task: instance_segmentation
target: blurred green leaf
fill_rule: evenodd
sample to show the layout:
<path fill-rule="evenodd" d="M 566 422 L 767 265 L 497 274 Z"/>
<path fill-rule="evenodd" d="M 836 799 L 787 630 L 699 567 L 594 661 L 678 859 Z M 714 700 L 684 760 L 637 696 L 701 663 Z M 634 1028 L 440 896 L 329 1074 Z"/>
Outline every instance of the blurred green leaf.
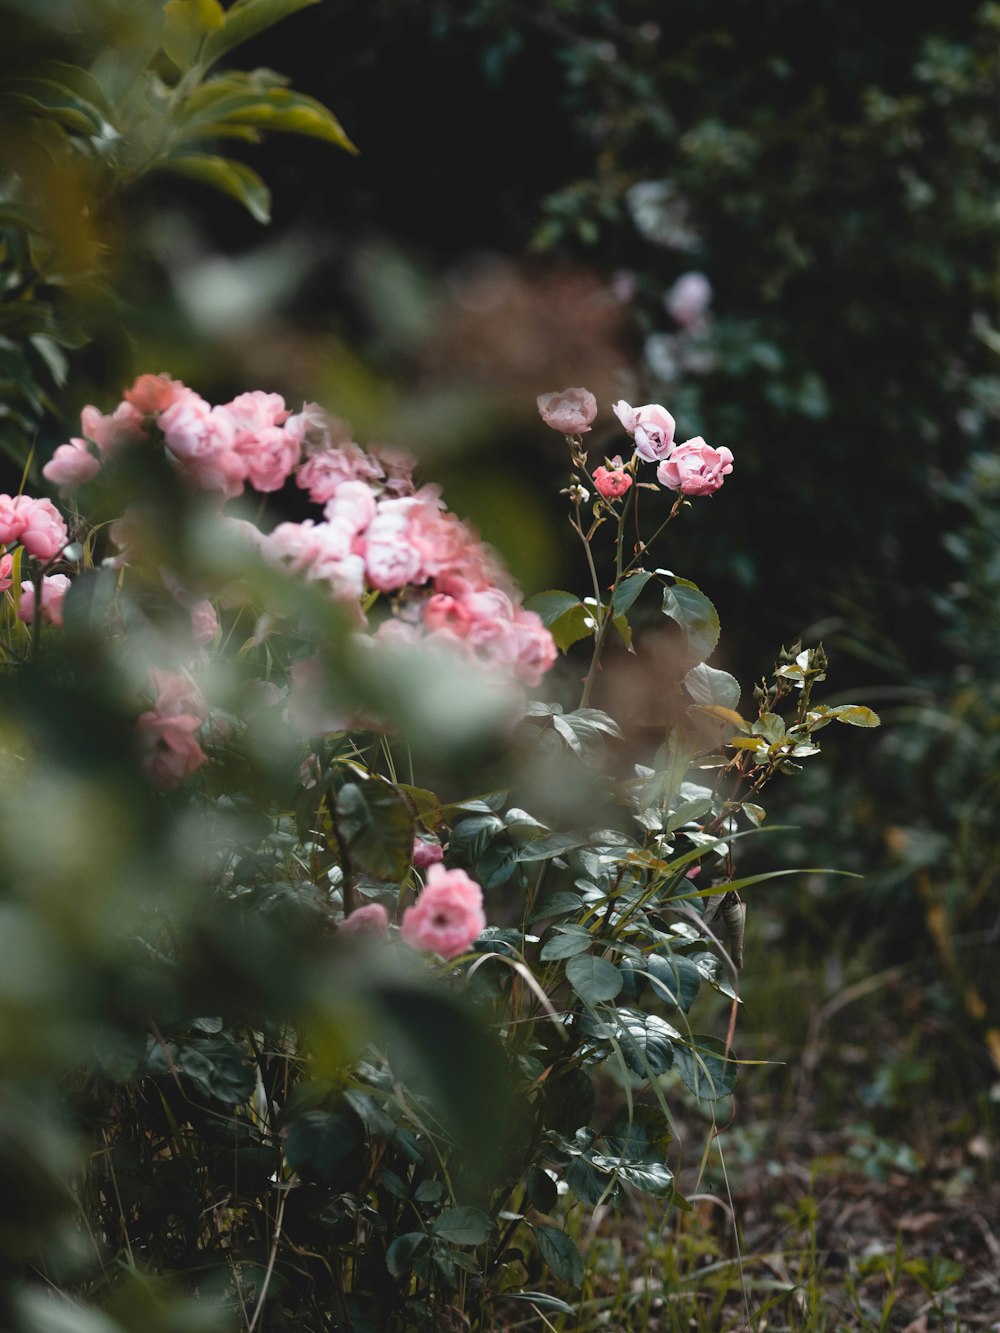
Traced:
<path fill-rule="evenodd" d="M 207 35 L 222 28 L 226 20 L 226 14 L 218 0 L 168 0 L 164 6 L 162 41 L 163 49 L 176 66 L 185 73 L 195 64 Z"/>
<path fill-rule="evenodd" d="M 240 162 L 218 156 L 199 153 L 184 153 L 162 160 L 161 169 L 205 183 L 233 197 L 245 207 L 258 222 L 269 223 L 271 196 L 268 187 L 258 173 Z"/>
<path fill-rule="evenodd" d="M 225 13 L 223 26 L 215 29 L 206 40 L 202 54 L 202 60 L 206 67 L 212 64 L 228 51 L 290 15 L 319 2 L 319 0 L 236 0 Z"/>

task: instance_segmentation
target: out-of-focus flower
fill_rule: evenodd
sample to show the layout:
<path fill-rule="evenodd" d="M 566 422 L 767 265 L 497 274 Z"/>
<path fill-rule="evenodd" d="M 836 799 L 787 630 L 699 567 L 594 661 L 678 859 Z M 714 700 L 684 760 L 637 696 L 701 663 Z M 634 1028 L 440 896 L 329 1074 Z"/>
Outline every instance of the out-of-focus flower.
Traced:
<path fill-rule="evenodd" d="M 413 844 L 412 857 L 413 867 L 422 870 L 443 861 L 443 851 L 439 841 L 416 837 Z"/>
<path fill-rule="evenodd" d="M 428 872 L 426 885 L 417 902 L 404 912 L 401 933 L 403 940 L 415 949 L 435 952 L 448 960 L 465 952 L 486 927 L 486 921 L 482 906 L 481 887 L 460 869 L 446 870 L 440 865 L 432 865 Z"/>
<path fill-rule="evenodd" d="M 217 614 L 211 602 L 206 599 L 195 603 L 190 609 L 192 632 L 195 642 L 200 645 L 210 642 L 214 639 L 219 630 L 219 623 Z"/>
<path fill-rule="evenodd" d="M 593 394 L 585 388 L 575 387 L 539 395 L 536 401 L 540 415 L 546 424 L 564 435 L 574 435 L 589 432 L 591 425 L 597 414 L 597 403 Z"/>
<path fill-rule="evenodd" d="M 0 557 L 0 592 L 6 591 L 12 586 L 13 556 L 9 554 Z"/>
<path fill-rule="evenodd" d="M 43 467 L 42 472 L 46 479 L 60 488 L 59 495 L 64 498 L 77 488 L 93 478 L 101 470 L 101 462 L 89 451 L 85 439 L 73 438 L 67 443 L 57 447 L 50 461 Z"/>
<path fill-rule="evenodd" d="M 142 415 L 151 415 L 163 412 L 187 392 L 186 386 L 165 373 L 140 375 L 124 394 L 125 400 Z"/>
<path fill-rule="evenodd" d="M 150 784 L 161 790 L 174 790 L 209 760 L 194 737 L 203 723 L 200 718 L 190 714 L 180 713 L 167 715 L 150 709 L 137 719 L 135 736 L 141 767 Z"/>
<path fill-rule="evenodd" d="M 666 487 L 684 494 L 697 496 L 711 494 L 722 486 L 726 475 L 732 473 L 734 456 L 728 448 L 715 449 L 708 445 L 702 437 L 696 437 L 676 447 L 669 459 L 657 468 L 657 479 Z"/>
<path fill-rule="evenodd" d="M 40 611 L 42 623 L 61 626 L 63 622 L 62 609 L 64 598 L 71 584 L 69 577 L 62 574 L 43 577 L 41 585 L 41 606 Z M 29 624 L 34 622 L 36 606 L 35 585 L 29 581 L 24 581 L 21 586 L 22 591 L 17 614 L 19 619 Z"/>
<path fill-rule="evenodd" d="M 621 399 L 612 409 L 627 433 L 633 437 L 636 454 L 647 462 L 658 462 L 668 457 L 673 448 L 675 421 L 672 415 L 659 404 L 649 404 L 634 408 Z"/>
<path fill-rule="evenodd" d="M 384 941 L 388 936 L 388 915 L 385 907 L 378 903 L 372 903 L 358 908 L 340 922 L 337 931 L 337 935 L 356 936 L 375 942 Z"/>
<path fill-rule="evenodd" d="M 712 299 L 712 287 L 707 277 L 702 272 L 692 271 L 681 275 L 664 295 L 664 305 L 670 315 L 682 326 L 686 328 L 696 325 L 702 321 L 708 310 Z"/>

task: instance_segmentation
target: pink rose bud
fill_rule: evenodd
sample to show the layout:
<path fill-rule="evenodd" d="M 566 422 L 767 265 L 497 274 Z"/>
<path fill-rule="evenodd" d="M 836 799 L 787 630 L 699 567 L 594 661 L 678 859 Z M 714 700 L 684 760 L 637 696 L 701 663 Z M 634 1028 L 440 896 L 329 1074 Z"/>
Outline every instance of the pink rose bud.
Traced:
<path fill-rule="evenodd" d="M 734 456 L 726 446 L 717 450 L 707 445 L 702 437 L 696 437 L 676 447 L 670 458 L 657 468 L 657 478 L 663 486 L 686 495 L 708 495 L 718 490 L 723 485 L 724 477 L 732 472 Z"/>
<path fill-rule="evenodd" d="M 443 860 L 443 850 L 437 841 L 417 837 L 413 840 L 412 862 L 415 868 L 422 870 Z"/>
<path fill-rule="evenodd" d="M 597 414 L 597 404 L 594 395 L 584 388 L 576 387 L 539 395 L 536 401 L 540 415 L 545 423 L 564 435 L 574 435 L 589 432 L 591 425 Z"/>
<path fill-rule="evenodd" d="M 358 936 L 373 943 L 383 941 L 388 938 L 388 917 L 385 907 L 377 903 L 371 903 L 355 910 L 338 925 L 337 934 L 343 936 Z"/>
<path fill-rule="evenodd" d="M 617 498 L 626 493 L 633 483 L 631 475 L 623 470 L 609 470 L 600 465 L 592 474 L 596 488 L 601 496 L 607 499 Z"/>
<path fill-rule="evenodd" d="M 460 869 L 446 870 L 440 865 L 432 865 L 428 872 L 426 885 L 417 902 L 404 912 L 401 935 L 405 943 L 418 950 L 434 952 L 447 959 L 454 958 L 466 951 L 485 928 L 486 921 L 482 906 L 481 887 Z"/>
<path fill-rule="evenodd" d="M 659 404 L 650 404 L 635 408 L 621 400 L 613 406 L 613 410 L 627 433 L 633 437 L 636 454 L 646 462 L 657 462 L 669 456 L 673 448 L 675 421 L 672 415 Z"/>

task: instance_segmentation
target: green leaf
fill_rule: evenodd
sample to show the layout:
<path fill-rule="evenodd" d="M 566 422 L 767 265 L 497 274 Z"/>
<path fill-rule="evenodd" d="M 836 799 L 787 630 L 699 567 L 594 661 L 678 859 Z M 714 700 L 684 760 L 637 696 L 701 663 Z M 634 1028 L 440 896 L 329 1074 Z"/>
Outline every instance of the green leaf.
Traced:
<path fill-rule="evenodd" d="M 649 954 L 646 960 L 650 983 L 655 993 L 667 1002 L 678 1007 L 684 1012 L 689 1011 L 700 990 L 702 975 L 691 959 L 681 955 L 666 957 L 656 954 Z"/>
<path fill-rule="evenodd" d="M 685 1085 L 701 1100 L 716 1100 L 729 1094 L 735 1084 L 737 1069 L 735 1061 L 726 1058 L 724 1042 L 715 1037 L 698 1034 L 692 1040 L 693 1045 L 679 1044 L 674 1047 L 675 1064 Z"/>
<path fill-rule="evenodd" d="M 270 220 L 270 191 L 261 177 L 245 164 L 218 156 L 199 153 L 186 153 L 163 160 L 160 169 L 205 183 L 231 196 L 244 206 L 258 222 L 267 224 Z"/>
<path fill-rule="evenodd" d="M 429 1254 L 431 1242 L 428 1236 L 419 1232 L 401 1234 L 391 1243 L 386 1252 L 386 1266 L 391 1276 L 401 1278 L 410 1273 L 416 1265 L 416 1261 Z"/>
<path fill-rule="evenodd" d="M 470 1206 L 460 1206 L 445 1210 L 435 1221 L 432 1228 L 434 1234 L 444 1240 L 456 1245 L 476 1246 L 488 1242 L 493 1230 L 493 1223 L 487 1214 L 478 1208 Z"/>
<path fill-rule="evenodd" d="M 207 34 L 222 29 L 226 19 L 226 14 L 218 0 L 167 0 L 163 12 L 163 27 L 161 40 L 164 51 L 181 72 L 185 73 L 195 64 Z"/>
<path fill-rule="evenodd" d="M 613 1025 L 616 1037 L 620 1044 L 627 1066 L 643 1078 L 649 1078 L 666 1072 L 674 1063 L 675 1044 L 680 1038 L 680 1034 L 668 1023 L 657 1015 L 644 1013 L 638 1010 L 620 1008 Z"/>
<path fill-rule="evenodd" d="M 650 1161 L 621 1163 L 618 1168 L 620 1178 L 628 1184 L 653 1197 L 664 1197 L 672 1191 L 674 1177 L 672 1172 L 662 1163 Z"/>
<path fill-rule="evenodd" d="M 100 110 L 70 88 L 49 79 L 32 79 L 23 81 L 14 87 L 8 96 L 16 104 L 37 115 L 43 115 L 75 133 L 88 138 L 101 138 L 104 133 L 105 122 Z"/>
<path fill-rule="evenodd" d="M 498 1299 L 514 1301 L 523 1301 L 542 1309 L 571 1316 L 575 1316 L 577 1312 L 575 1308 L 564 1301 L 548 1293 L 533 1291 L 523 1291 L 519 1292 L 505 1291 L 498 1294 Z"/>
<path fill-rule="evenodd" d="M 564 1231 L 548 1226 L 535 1227 L 535 1235 L 541 1257 L 556 1276 L 569 1285 L 579 1288 L 583 1281 L 583 1265 L 575 1243 Z"/>
<path fill-rule="evenodd" d="M 663 614 L 678 624 L 684 635 L 692 665 L 700 663 L 711 654 L 718 642 L 721 630 L 718 614 L 713 604 L 692 582 L 678 578 L 672 586 L 665 589 L 663 600 Z"/>
<path fill-rule="evenodd" d="M 586 606 L 572 594 L 556 590 L 551 590 L 534 595 L 525 604 L 527 608 L 536 612 L 550 631 L 559 650 L 565 653 L 572 644 L 591 635 L 594 629 L 594 610 Z"/>
<path fill-rule="evenodd" d="M 632 606 L 650 579 L 654 577 L 653 572 L 641 571 L 626 577 L 616 588 L 611 603 L 613 613 L 616 617 L 625 615 Z"/>
<path fill-rule="evenodd" d="M 529 862 L 547 860 L 588 845 L 591 839 L 586 835 L 578 833 L 552 833 L 525 844 L 518 851 L 518 862 Z"/>
<path fill-rule="evenodd" d="M 448 866 L 458 866 L 471 871 L 493 842 L 497 835 L 505 831 L 504 821 L 492 812 L 482 815 L 475 815 L 455 823 L 449 842 L 448 857 Z"/>
<path fill-rule="evenodd" d="M 345 1165 L 356 1165 L 364 1146 L 364 1137 L 360 1122 L 355 1114 L 346 1108 L 328 1111 L 320 1110 L 308 1112 L 297 1119 L 290 1127 L 285 1138 L 284 1152 L 286 1163 L 304 1179 L 327 1184 L 338 1183 Z"/>
<path fill-rule="evenodd" d="M 683 681 L 685 688 L 695 704 L 704 707 L 719 707 L 732 710 L 737 710 L 741 694 L 741 688 L 737 680 L 727 672 L 711 667 L 704 663 L 699 663 L 685 674 Z"/>
<path fill-rule="evenodd" d="M 528 1200 L 535 1209 L 544 1214 L 550 1213 L 556 1205 L 558 1194 L 556 1182 L 543 1168 L 536 1164 L 529 1167 L 525 1176 L 525 1189 Z"/>
<path fill-rule="evenodd" d="M 353 154 L 359 152 L 335 115 L 319 101 L 304 94 L 283 88 L 270 88 L 254 102 L 240 109 L 225 114 L 224 121 L 260 127 L 266 130 L 297 133 L 331 142 Z"/>
<path fill-rule="evenodd" d="M 581 600 L 570 593 L 558 590 L 549 590 L 534 595 L 525 601 L 525 607 L 539 615 L 545 625 L 549 627 L 564 614 L 581 606 Z"/>
<path fill-rule="evenodd" d="M 567 965 L 566 974 L 572 988 L 583 1001 L 590 1005 L 614 999 L 622 989 L 623 979 L 617 967 L 607 959 L 586 955 L 573 958 Z"/>
<path fill-rule="evenodd" d="M 839 705 L 827 709 L 827 714 L 839 722 L 849 725 L 866 728 L 880 727 L 881 721 L 877 713 L 865 706 L 853 705 Z"/>
<path fill-rule="evenodd" d="M 554 934 L 543 946 L 540 952 L 541 961 L 549 961 L 575 957 L 589 949 L 592 943 L 592 938 L 587 931 L 581 930 L 579 934 L 575 932 Z"/>
<path fill-rule="evenodd" d="M 225 1037 L 192 1041 L 179 1050 L 176 1059 L 177 1065 L 196 1085 L 205 1094 L 227 1103 L 235 1105 L 247 1099 L 253 1091 L 256 1083 L 254 1071 L 248 1064 L 240 1047 Z"/>
<path fill-rule="evenodd" d="M 226 12 L 224 26 L 214 31 L 205 42 L 202 59 L 206 68 L 217 60 L 230 49 L 245 42 L 255 35 L 294 13 L 319 2 L 319 0 L 236 0 Z"/>
<path fill-rule="evenodd" d="M 345 784 L 338 792 L 335 807 L 336 830 L 353 867 L 384 881 L 399 882 L 408 872 L 413 842 L 413 825 L 406 800 L 391 784 L 373 778 Z"/>

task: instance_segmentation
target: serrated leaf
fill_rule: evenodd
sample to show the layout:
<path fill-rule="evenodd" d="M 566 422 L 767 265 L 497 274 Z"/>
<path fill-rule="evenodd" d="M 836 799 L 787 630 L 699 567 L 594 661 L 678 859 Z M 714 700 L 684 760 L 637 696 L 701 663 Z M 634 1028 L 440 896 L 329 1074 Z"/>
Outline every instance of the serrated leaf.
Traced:
<path fill-rule="evenodd" d="M 435 1221 L 432 1227 L 434 1234 L 452 1244 L 474 1246 L 486 1243 L 492 1234 L 493 1224 L 487 1213 L 473 1206 L 460 1206 L 445 1210 Z"/>
<path fill-rule="evenodd" d="M 684 677 L 683 683 L 694 704 L 704 707 L 718 707 L 729 710 L 736 710 L 740 699 L 741 688 L 737 680 L 730 673 L 710 666 L 703 662 L 688 670 Z"/>
<path fill-rule="evenodd" d="M 565 1232 L 552 1227 L 540 1226 L 535 1228 L 535 1235 L 541 1257 L 556 1276 L 571 1286 L 579 1288 L 583 1281 L 583 1264 L 575 1243 Z"/>
<path fill-rule="evenodd" d="M 724 1042 L 712 1036 L 697 1035 L 692 1038 L 692 1044 L 678 1044 L 675 1048 L 675 1063 L 685 1085 L 701 1100 L 716 1100 L 729 1094 L 735 1084 L 737 1069 L 736 1061 L 726 1058 Z"/>
<path fill-rule="evenodd" d="M 614 999 L 622 989 L 623 978 L 617 967 L 607 959 L 587 954 L 573 958 L 567 965 L 566 970 L 567 979 L 576 993 L 585 1003 L 592 1005 Z"/>
<path fill-rule="evenodd" d="M 335 816 L 337 832 L 353 868 L 363 870 L 377 879 L 398 883 L 408 872 L 413 841 L 413 825 L 406 800 L 391 784 L 373 779 L 363 779 L 356 782 L 344 784 L 336 795 Z"/>
<path fill-rule="evenodd" d="M 245 164 L 215 155 L 196 153 L 186 153 L 163 160 L 161 169 L 207 184 L 231 196 L 244 206 L 258 222 L 266 224 L 270 221 L 270 191 L 261 177 Z"/>
<path fill-rule="evenodd" d="M 613 613 L 616 617 L 625 615 L 632 606 L 650 579 L 654 577 L 653 572 L 641 571 L 626 577 L 620 582 L 614 592 L 611 603 Z"/>
<path fill-rule="evenodd" d="M 685 638 L 689 659 L 693 665 L 699 664 L 712 653 L 718 642 L 721 630 L 718 614 L 713 604 L 693 582 L 678 578 L 672 586 L 665 589 L 662 608 L 663 614 L 678 624 Z"/>

